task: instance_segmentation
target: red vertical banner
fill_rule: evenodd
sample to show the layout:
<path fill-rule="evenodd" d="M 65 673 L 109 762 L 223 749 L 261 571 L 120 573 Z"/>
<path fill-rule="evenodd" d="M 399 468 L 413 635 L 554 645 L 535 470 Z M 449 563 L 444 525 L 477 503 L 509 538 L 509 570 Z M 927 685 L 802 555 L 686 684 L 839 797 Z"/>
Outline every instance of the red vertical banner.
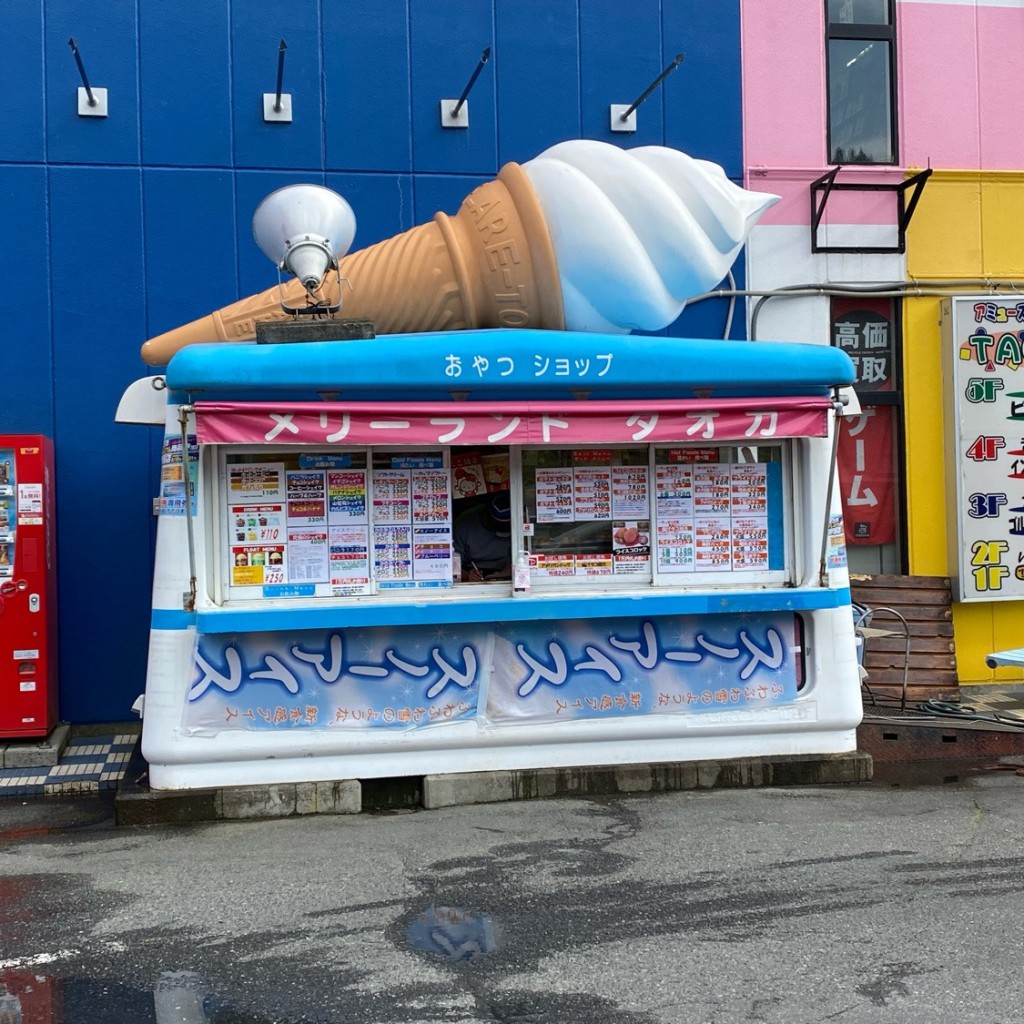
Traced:
<path fill-rule="evenodd" d="M 844 417 L 841 424 L 838 458 L 839 474 L 847 541 L 848 545 L 874 545 L 893 544 L 897 540 L 896 517 L 896 499 L 895 406 L 866 406 L 859 415 Z"/>

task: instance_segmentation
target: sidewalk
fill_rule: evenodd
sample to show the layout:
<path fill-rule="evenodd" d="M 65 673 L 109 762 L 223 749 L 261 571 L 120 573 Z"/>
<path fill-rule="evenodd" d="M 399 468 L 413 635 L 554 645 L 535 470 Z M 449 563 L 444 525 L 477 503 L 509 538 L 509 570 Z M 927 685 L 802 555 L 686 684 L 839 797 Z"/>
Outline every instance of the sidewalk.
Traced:
<path fill-rule="evenodd" d="M 858 752 L 851 755 L 757 758 L 658 765 L 639 765 L 427 776 L 422 779 L 373 780 L 196 790 L 165 793 L 148 790 L 145 778 L 146 766 L 138 750 L 139 723 L 120 723 L 106 727 L 59 727 L 45 744 L 26 741 L 0 741 L 0 800 L 117 791 L 119 824 L 216 820 L 434 807 L 542 797 L 664 791 L 724 787 L 851 783 L 871 781 L 873 762 L 884 763 L 1024 755 L 1024 684 L 962 687 L 960 702 L 899 705 L 866 702 L 864 720 L 858 731 Z"/>
<path fill-rule="evenodd" d="M 119 724 L 97 731 L 92 726 L 70 727 L 63 722 L 44 740 L 0 740 L 0 799 L 83 794 L 117 788 L 137 745 L 140 729 L 137 724 Z"/>

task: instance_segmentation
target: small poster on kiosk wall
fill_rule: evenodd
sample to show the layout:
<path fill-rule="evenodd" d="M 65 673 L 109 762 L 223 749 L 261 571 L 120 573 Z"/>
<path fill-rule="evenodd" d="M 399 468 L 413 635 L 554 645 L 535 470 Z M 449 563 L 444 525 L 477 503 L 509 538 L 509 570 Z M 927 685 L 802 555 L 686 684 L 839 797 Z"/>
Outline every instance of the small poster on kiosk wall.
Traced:
<path fill-rule="evenodd" d="M 184 516 L 186 504 L 185 495 L 186 464 L 182 457 L 182 438 L 170 436 L 165 438 L 161 456 L 160 492 L 158 510 L 160 516 Z M 187 464 L 187 472 L 192 496 L 192 510 L 194 515 L 196 501 L 195 496 L 197 488 L 199 448 L 195 434 L 187 436 L 188 451 Z"/>
<path fill-rule="evenodd" d="M 629 575 L 646 574 L 650 569 L 650 522 L 645 520 L 619 521 L 613 522 L 612 536 L 614 571 L 616 575 Z"/>
<path fill-rule="evenodd" d="M 284 489 L 284 477 L 285 469 L 283 463 L 254 462 L 237 464 L 229 466 L 228 489 L 230 501 L 240 503 L 274 501 L 283 501 L 285 496 Z"/>
<path fill-rule="evenodd" d="M 536 472 L 536 506 L 538 523 L 569 523 L 574 521 L 573 503 L 574 481 L 573 468 L 538 468 Z"/>
<path fill-rule="evenodd" d="M 612 470 L 612 517 L 616 519 L 646 519 L 649 514 L 649 500 L 648 468 L 644 466 L 614 466 Z"/>

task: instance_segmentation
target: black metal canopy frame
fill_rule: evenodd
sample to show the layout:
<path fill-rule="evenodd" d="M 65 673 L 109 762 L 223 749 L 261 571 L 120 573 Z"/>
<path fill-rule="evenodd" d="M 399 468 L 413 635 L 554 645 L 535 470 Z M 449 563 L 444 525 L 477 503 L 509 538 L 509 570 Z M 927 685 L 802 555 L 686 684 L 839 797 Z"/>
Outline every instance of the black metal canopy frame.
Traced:
<path fill-rule="evenodd" d="M 811 248 L 813 253 L 904 253 L 906 246 L 906 232 L 926 182 L 933 172 L 930 167 L 900 182 L 891 183 L 879 182 L 837 182 L 836 178 L 842 169 L 840 164 L 810 183 L 811 225 Z M 898 206 L 897 217 L 897 244 L 893 246 L 824 245 L 819 242 L 818 234 L 828 201 L 832 193 L 841 191 L 874 192 L 895 193 Z M 911 192 L 908 201 L 907 192 Z"/>

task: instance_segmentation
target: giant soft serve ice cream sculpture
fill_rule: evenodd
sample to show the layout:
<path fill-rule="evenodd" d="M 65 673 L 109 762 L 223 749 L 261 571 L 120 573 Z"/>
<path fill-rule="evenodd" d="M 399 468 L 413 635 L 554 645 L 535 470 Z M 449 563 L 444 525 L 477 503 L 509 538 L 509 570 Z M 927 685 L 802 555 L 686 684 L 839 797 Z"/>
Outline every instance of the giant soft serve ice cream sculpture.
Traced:
<path fill-rule="evenodd" d="M 377 334 L 502 327 L 524 327 L 620 333 L 664 328 L 679 316 L 687 300 L 708 290 L 724 278 L 760 215 L 780 197 L 734 186 L 720 166 L 665 147 L 642 147 L 626 151 L 605 143 L 581 140 L 559 143 L 525 164 L 507 163 L 495 178 L 469 193 L 454 218 L 438 212 L 432 221 L 345 257 L 341 262 L 343 317 L 372 319 Z M 304 303 L 304 287 L 296 280 L 237 302 L 144 343 L 141 356 L 150 365 L 163 365 L 187 344 L 255 338 L 255 321 L 287 318 L 281 302 L 294 307 Z M 325 302 L 337 303 L 337 285 L 329 275 L 323 286 Z"/>

